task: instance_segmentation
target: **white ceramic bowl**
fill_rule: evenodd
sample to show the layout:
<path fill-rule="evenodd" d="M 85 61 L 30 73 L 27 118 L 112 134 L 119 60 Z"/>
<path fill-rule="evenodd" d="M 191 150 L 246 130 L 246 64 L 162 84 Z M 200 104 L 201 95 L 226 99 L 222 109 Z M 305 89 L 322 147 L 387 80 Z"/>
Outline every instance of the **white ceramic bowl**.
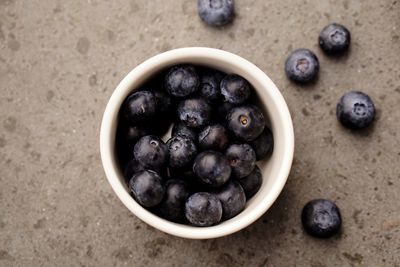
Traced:
<path fill-rule="evenodd" d="M 181 237 L 195 239 L 204 239 L 215 238 L 231 234 L 244 228 L 255 221 L 267 211 L 275 201 L 285 185 L 291 167 L 294 150 L 294 135 L 291 117 L 286 103 L 279 90 L 267 75 L 252 63 L 234 54 L 220 50 L 209 48 L 192 47 L 172 50 L 152 57 L 136 67 L 122 80 L 113 93 L 108 103 L 103 116 L 100 135 L 100 149 L 103 166 L 108 180 L 116 194 L 126 207 L 134 214 L 148 224 L 164 232 Z M 211 227 L 197 227 L 170 222 L 153 214 L 142 207 L 131 197 L 121 171 L 118 166 L 115 153 L 115 139 L 118 114 L 121 104 L 128 95 L 156 73 L 171 66 L 182 63 L 188 63 L 207 66 L 228 73 L 234 73 L 242 76 L 254 87 L 261 106 L 273 132 L 274 140 L 274 148 L 272 156 L 267 160 L 258 163 L 263 175 L 263 182 L 259 192 L 247 202 L 246 207 L 242 212 L 233 218 Z"/>

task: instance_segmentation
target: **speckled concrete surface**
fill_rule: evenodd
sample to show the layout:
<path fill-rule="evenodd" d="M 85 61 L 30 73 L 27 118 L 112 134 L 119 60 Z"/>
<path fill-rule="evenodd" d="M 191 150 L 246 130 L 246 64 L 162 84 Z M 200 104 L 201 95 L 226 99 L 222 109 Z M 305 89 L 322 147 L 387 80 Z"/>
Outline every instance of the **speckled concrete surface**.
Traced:
<path fill-rule="evenodd" d="M 120 0 L 116 1 L 94 0 L 0 0 L 0 266 L 293 266 L 400 266 L 400 110 L 400 2 L 395 0 L 329 0 L 267 1 L 255 0 L 237 1 L 237 18 L 234 25 L 219 30 L 205 27 L 197 18 L 195 0 Z M 221 239 L 202 241 L 185 240 L 169 236 L 147 226 L 132 215 L 115 196 L 104 175 L 99 156 L 99 128 L 103 110 L 114 88 L 129 70 L 147 58 L 165 50 L 185 46 L 206 46 L 219 48 L 236 53 L 255 63 L 273 79 L 284 95 L 293 115 L 296 138 L 296 152 L 292 172 L 283 193 L 271 210 L 250 227 L 236 234 Z M 343 234 L 331 240 L 316 240 L 304 234 L 299 221 L 299 213 L 305 202 L 318 196 L 336 200 L 341 209 L 344 220 Z M 378 109 L 378 118 L 373 128 L 356 134 L 339 127 L 334 114 L 336 101 L 345 91 L 353 88 L 365 91 L 373 98 Z M 289 51 L 299 47 L 308 47 L 316 52 L 322 64 L 318 83 L 302 88 L 291 84 L 284 76 L 283 63 Z M 332 59 L 325 57 L 318 48 L 316 38 L 321 28 L 331 21 L 343 23 L 351 30 L 353 41 L 350 54 L 344 58 Z"/>

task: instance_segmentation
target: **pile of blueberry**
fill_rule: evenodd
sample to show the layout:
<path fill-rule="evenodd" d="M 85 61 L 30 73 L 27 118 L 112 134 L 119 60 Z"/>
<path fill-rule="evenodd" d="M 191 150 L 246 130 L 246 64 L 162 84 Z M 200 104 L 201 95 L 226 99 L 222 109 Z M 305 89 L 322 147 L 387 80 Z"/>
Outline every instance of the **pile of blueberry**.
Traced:
<path fill-rule="evenodd" d="M 127 97 L 120 110 L 119 126 L 117 132 L 117 151 L 121 163 L 125 170 L 124 176 L 134 199 L 141 205 L 156 214 L 170 221 L 181 223 L 189 223 L 196 226 L 211 226 L 235 216 L 243 210 L 247 200 L 257 193 L 262 183 L 262 175 L 255 162 L 271 155 L 273 148 L 273 138 L 270 129 L 266 126 L 264 114 L 251 100 L 254 92 L 250 84 L 243 78 L 234 74 L 227 74 L 211 69 L 190 65 L 177 65 L 160 74 Z M 167 136 L 172 125 L 170 139 L 165 144 L 161 137 Z"/>
<path fill-rule="evenodd" d="M 235 216 L 243 210 L 247 200 L 257 193 L 262 183 L 262 175 L 255 161 L 267 158 L 273 151 L 273 140 L 271 131 L 266 127 L 264 115 L 258 107 L 251 103 L 252 88 L 246 80 L 235 74 L 225 74 L 218 71 L 189 65 L 178 65 L 153 78 L 139 90 L 128 96 L 121 109 L 116 141 L 119 160 L 125 170 L 124 176 L 134 199 L 141 205 L 158 215 L 168 220 L 180 223 L 189 223 L 196 226 L 211 226 Z M 341 214 L 334 202 L 324 199 L 316 199 L 307 203 L 302 210 L 301 219 L 305 231 L 314 237 L 327 238 L 336 234 L 341 229 Z M 373 121 L 375 116 L 375 107 L 370 97 L 361 91 L 349 91 L 340 98 L 336 110 L 337 118 L 342 125 L 350 129 L 360 129 L 368 127 Z M 292 52 L 287 59 L 284 68 L 288 79 L 300 85 L 316 81 L 320 67 L 319 59 L 311 50 L 303 48 Z M 197 0 L 198 13 L 203 22 L 214 27 L 220 27 L 232 22 L 235 14 L 233 0 Z M 337 56 L 345 54 L 349 50 L 351 37 L 347 28 L 340 24 L 332 23 L 321 31 L 318 40 L 321 49 L 327 56 Z M 172 124 L 171 138 L 165 144 L 160 137 L 166 136 Z"/>

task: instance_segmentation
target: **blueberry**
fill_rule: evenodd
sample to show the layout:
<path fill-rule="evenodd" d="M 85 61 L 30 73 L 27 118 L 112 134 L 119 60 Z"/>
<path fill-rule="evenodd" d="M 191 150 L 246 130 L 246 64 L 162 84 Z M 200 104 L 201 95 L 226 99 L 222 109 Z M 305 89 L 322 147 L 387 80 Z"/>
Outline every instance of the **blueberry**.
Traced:
<path fill-rule="evenodd" d="M 243 78 L 240 76 L 233 74 L 229 75 L 227 75 L 221 82 L 221 93 L 223 97 L 224 101 L 234 104 L 241 104 L 243 103 L 249 98 L 250 94 L 250 86 L 248 82 Z"/>
<path fill-rule="evenodd" d="M 216 192 L 216 195 L 221 202 L 223 210 L 223 219 L 226 220 L 231 218 L 235 216 L 241 212 L 245 208 L 246 200 L 245 192 L 241 186 L 237 181 L 230 181 L 224 185 L 221 189 Z"/>
<path fill-rule="evenodd" d="M 197 147 L 191 139 L 181 136 L 176 136 L 168 140 L 167 145 L 169 149 L 169 166 L 175 168 L 181 168 L 186 166 L 192 162 L 194 158 L 197 154 Z"/>
<path fill-rule="evenodd" d="M 227 182 L 231 174 L 231 168 L 225 156 L 219 152 L 213 151 L 206 151 L 199 154 L 196 158 L 193 165 L 193 171 L 200 182 L 210 187 L 218 187 L 222 185 Z"/>
<path fill-rule="evenodd" d="M 162 179 L 156 172 L 149 170 L 144 170 L 133 175 L 129 183 L 129 187 L 136 201 L 140 204 L 145 207 L 153 207 L 159 204 L 162 200 L 164 196 L 165 189 L 162 183 Z"/>
<path fill-rule="evenodd" d="M 219 124 L 216 124 L 205 127 L 199 134 L 199 147 L 204 150 L 214 150 L 221 151 L 225 149 L 228 145 L 229 142 L 227 130 L 221 125 Z"/>
<path fill-rule="evenodd" d="M 249 199 L 257 193 L 260 188 L 262 184 L 262 175 L 260 170 L 258 166 L 257 165 L 249 175 L 238 180 L 244 191 L 247 199 Z"/>
<path fill-rule="evenodd" d="M 171 132 L 172 137 L 179 136 L 183 136 L 188 138 L 195 142 L 197 142 L 198 137 L 196 132 L 193 128 L 187 127 L 184 123 L 180 122 L 181 123 L 175 123 L 172 129 L 172 134 Z"/>
<path fill-rule="evenodd" d="M 228 114 L 226 119 L 229 130 L 238 138 L 245 141 L 251 141 L 255 139 L 263 132 L 265 125 L 265 120 L 263 115 L 260 109 L 252 104 L 247 106 L 243 106 L 232 108 Z"/>
<path fill-rule="evenodd" d="M 199 84 L 200 83 L 198 74 L 197 74 L 196 70 L 193 66 L 185 65 L 179 65 L 171 68 L 166 76 L 165 81 L 165 86 L 168 93 L 173 96 L 178 97 L 185 97 L 193 93 L 198 90 Z"/>
<path fill-rule="evenodd" d="M 146 91 L 139 91 L 130 95 L 125 101 L 123 111 L 124 115 L 129 122 L 133 124 L 140 122 L 143 122 L 152 118 L 153 118 L 157 111 L 157 103 L 156 98 L 152 92 Z"/>
<path fill-rule="evenodd" d="M 306 232 L 311 235 L 315 237 L 322 238 L 328 238 L 336 234 L 340 230 L 341 226 L 341 215 L 339 210 L 335 203 L 329 200 L 321 199 L 316 199 L 307 203 L 304 207 L 302 211 L 301 218 L 303 226 Z"/>
<path fill-rule="evenodd" d="M 186 200 L 189 198 L 190 194 L 189 187 L 185 181 L 175 179 L 171 179 L 166 182 L 165 187 L 165 195 L 163 200 L 160 205 L 158 210 L 160 215 L 164 218 L 168 220 L 176 222 L 180 222 L 184 221 L 185 217 L 184 210 Z"/>
<path fill-rule="evenodd" d="M 273 139 L 272 133 L 269 128 L 265 127 L 264 130 L 257 138 L 250 142 L 250 144 L 254 150 L 255 151 L 257 160 L 261 160 L 265 158 L 271 154 L 272 153 L 274 144 Z"/>
<path fill-rule="evenodd" d="M 193 194 L 189 197 L 185 204 L 185 215 L 188 221 L 192 224 L 196 226 L 209 226 L 217 224 L 221 220 L 223 211 L 222 209 L 222 205 L 220 201 L 215 195 L 205 192 L 201 192 Z"/>
<path fill-rule="evenodd" d="M 147 168 L 160 168 L 166 164 L 168 160 L 169 155 L 168 154 L 168 148 L 166 144 L 162 140 L 156 136 L 149 135 L 141 138 L 136 144 L 134 148 L 134 156 L 141 164 Z"/>
<path fill-rule="evenodd" d="M 234 16 L 234 0 L 198 0 L 198 13 L 201 19 L 207 24 L 213 26 L 221 26 L 225 25 L 229 23 L 233 20 Z"/>
<path fill-rule="evenodd" d="M 223 75 L 221 72 L 208 70 L 209 71 L 206 71 L 201 75 L 199 91 L 201 96 L 206 99 L 209 103 L 214 104 L 219 103 L 221 100 L 221 93 L 220 84 L 223 77 Z"/>
<path fill-rule="evenodd" d="M 326 54 L 331 55 L 338 54 L 342 53 L 348 49 L 350 45 L 351 37 L 350 33 L 348 29 L 342 25 L 335 23 L 333 23 L 326 26 L 321 32 L 319 36 L 319 44 L 321 48 Z"/>
<path fill-rule="evenodd" d="M 203 127 L 209 123 L 211 118 L 211 108 L 205 100 L 201 98 L 191 98 L 193 99 L 188 99 L 181 101 L 178 107 L 178 114 L 179 118 L 186 126 L 195 128 L 199 128 Z"/>
<path fill-rule="evenodd" d="M 317 77 L 319 70 L 319 63 L 318 59 L 314 53 L 310 50 L 306 49 L 298 49 L 293 52 L 290 55 L 287 59 L 285 63 L 285 71 L 288 78 L 293 81 L 299 83 L 307 83 L 313 81 Z"/>
<path fill-rule="evenodd" d="M 231 144 L 227 149 L 225 153 L 227 159 L 232 169 L 232 174 L 235 178 L 239 178 L 239 179 L 248 175 L 252 172 L 255 166 L 256 159 L 256 155 L 254 151 L 250 145 L 246 144 Z"/>
<path fill-rule="evenodd" d="M 350 91 L 343 95 L 339 101 L 337 105 L 336 113 L 337 117 L 341 124 L 348 128 L 353 129 L 359 129 L 364 128 L 370 125 L 374 119 L 375 115 L 375 109 L 374 104 L 369 96 L 359 91 Z"/>

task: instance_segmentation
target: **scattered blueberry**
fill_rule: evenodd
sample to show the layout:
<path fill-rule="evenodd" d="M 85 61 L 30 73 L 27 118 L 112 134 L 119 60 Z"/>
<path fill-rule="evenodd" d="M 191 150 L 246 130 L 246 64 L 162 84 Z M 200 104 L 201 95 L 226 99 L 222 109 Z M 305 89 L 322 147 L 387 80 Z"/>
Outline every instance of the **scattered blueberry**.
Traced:
<path fill-rule="evenodd" d="M 213 26 L 221 26 L 225 25 L 229 23 L 233 20 L 234 16 L 234 0 L 198 0 L 198 13 L 201 19 L 207 24 Z"/>
<path fill-rule="evenodd" d="M 133 124 L 147 120 L 153 118 L 157 111 L 157 103 L 156 98 L 152 92 L 146 91 L 139 91 L 134 93 L 129 96 L 124 104 L 124 114 L 126 118 L 129 122 Z"/>
<path fill-rule="evenodd" d="M 231 144 L 227 149 L 225 153 L 227 159 L 232 169 L 232 174 L 235 178 L 239 178 L 239 179 L 248 175 L 252 172 L 255 166 L 256 159 L 256 155 L 254 151 L 250 145 L 246 144 Z"/>
<path fill-rule="evenodd" d="M 176 136 L 168 140 L 167 145 L 169 149 L 169 166 L 173 168 L 181 168 L 186 166 L 191 163 L 197 154 L 197 148 L 193 141 L 187 137 L 181 136 Z"/>
<path fill-rule="evenodd" d="M 178 97 L 185 97 L 193 93 L 198 90 L 199 84 L 200 83 L 198 74 L 197 74 L 196 70 L 193 66 L 185 65 L 179 65 L 171 68 L 171 69 L 166 76 L 165 81 L 165 86 L 168 93 L 173 96 Z"/>
<path fill-rule="evenodd" d="M 189 187 L 185 181 L 175 179 L 171 179 L 166 182 L 165 187 L 165 195 L 163 200 L 160 205 L 159 210 L 160 215 L 164 218 L 168 220 L 176 222 L 180 222 L 184 221 L 185 217 L 184 213 L 185 203 L 189 197 L 190 193 Z"/>
<path fill-rule="evenodd" d="M 257 138 L 250 142 L 250 144 L 254 150 L 255 151 L 257 160 L 261 160 L 265 158 L 272 153 L 274 144 L 273 142 L 273 138 L 271 130 L 267 127 L 265 127 L 264 130 Z"/>
<path fill-rule="evenodd" d="M 242 187 L 246 195 L 246 198 L 249 199 L 257 193 L 260 188 L 262 184 L 262 175 L 260 170 L 258 166 L 255 166 L 255 167 L 251 173 L 247 176 L 240 179 L 238 181 Z"/>
<path fill-rule="evenodd" d="M 285 71 L 288 78 L 293 81 L 299 83 L 307 83 L 313 81 L 317 77 L 319 70 L 319 62 L 316 56 L 311 50 L 307 49 L 298 49 L 293 52 L 290 55 L 287 59 L 285 63 Z"/>
<path fill-rule="evenodd" d="M 168 147 L 160 138 L 156 136 L 149 135 L 141 138 L 136 144 L 134 148 L 134 157 L 144 166 L 152 169 L 155 168 L 160 168 L 165 165 L 168 161 L 169 156 L 168 153 Z"/>
<path fill-rule="evenodd" d="M 201 226 L 201 227 L 214 225 L 221 221 L 223 211 L 222 209 L 222 205 L 220 201 L 215 195 L 205 192 L 200 192 L 194 194 L 189 197 L 185 204 L 185 215 L 188 221 L 192 224 L 196 226 Z"/>
<path fill-rule="evenodd" d="M 239 213 L 245 208 L 246 200 L 245 192 L 241 186 L 237 181 L 230 181 L 224 185 L 221 189 L 216 192 L 216 195 L 221 202 L 223 210 L 223 219 L 226 220 L 231 218 L 235 216 Z"/>
<path fill-rule="evenodd" d="M 237 107 L 231 109 L 227 116 L 227 124 L 230 131 L 238 138 L 245 141 L 251 141 L 255 139 L 263 132 L 265 125 L 265 120 L 263 115 L 260 109 L 252 104 L 247 106 L 243 106 Z"/>
<path fill-rule="evenodd" d="M 326 26 L 321 32 L 319 36 L 319 44 L 321 48 L 326 54 L 331 55 L 338 54 L 342 53 L 348 49 L 350 45 L 351 37 L 350 33 L 348 29 L 342 25 L 335 23 L 333 23 Z"/>
<path fill-rule="evenodd" d="M 339 101 L 337 105 L 336 113 L 337 117 L 341 124 L 348 128 L 353 129 L 359 129 L 364 128 L 370 125 L 374 119 L 375 115 L 375 109 L 374 104 L 371 99 L 368 95 L 359 91 L 350 91 L 343 95 Z"/>
<path fill-rule="evenodd" d="M 149 170 L 144 170 L 133 175 L 133 176 L 129 182 L 129 187 L 136 201 L 140 204 L 145 207 L 153 207 L 159 204 L 162 200 L 164 196 L 165 189 L 162 183 L 162 179 L 156 172 Z"/>
<path fill-rule="evenodd" d="M 215 124 L 205 127 L 199 134 L 199 147 L 204 150 L 213 150 L 222 151 L 227 147 L 229 142 L 227 130 L 221 125 L 219 124 Z"/>
<path fill-rule="evenodd" d="M 200 82 L 200 88 L 199 86 L 200 95 L 206 99 L 209 103 L 214 104 L 219 103 L 221 99 L 221 93 L 220 84 L 223 77 L 223 75 L 221 72 L 208 70 L 209 71 L 204 71 L 201 77 Z"/>
<path fill-rule="evenodd" d="M 206 126 L 210 122 L 211 118 L 211 108 L 205 100 L 201 98 L 191 98 L 193 99 L 188 99 L 181 101 L 178 107 L 178 114 L 179 118 L 186 126 L 194 128 L 200 128 Z"/>
<path fill-rule="evenodd" d="M 339 210 L 335 203 L 329 200 L 321 199 L 316 199 L 307 203 L 304 207 L 301 216 L 302 223 L 304 228 L 307 233 L 315 237 L 322 238 L 328 238 L 336 234 L 340 230 L 341 226 L 341 215 Z"/>
<path fill-rule="evenodd" d="M 222 185 L 227 182 L 231 174 L 231 168 L 225 156 L 219 152 L 213 151 L 206 151 L 199 154 L 196 158 L 193 165 L 193 171 L 200 182 L 210 187 L 218 187 Z"/>
<path fill-rule="evenodd" d="M 234 104 L 241 104 L 243 103 L 249 98 L 250 94 L 250 86 L 248 82 L 243 78 L 240 76 L 233 74 L 229 75 L 227 75 L 221 82 L 221 93 L 224 99 L 224 101 Z"/>
<path fill-rule="evenodd" d="M 183 123 L 182 122 L 176 123 L 175 123 L 172 129 L 171 137 L 179 136 L 183 136 L 188 138 L 195 142 L 197 142 L 198 137 L 196 132 L 195 129 L 188 127 Z"/>

